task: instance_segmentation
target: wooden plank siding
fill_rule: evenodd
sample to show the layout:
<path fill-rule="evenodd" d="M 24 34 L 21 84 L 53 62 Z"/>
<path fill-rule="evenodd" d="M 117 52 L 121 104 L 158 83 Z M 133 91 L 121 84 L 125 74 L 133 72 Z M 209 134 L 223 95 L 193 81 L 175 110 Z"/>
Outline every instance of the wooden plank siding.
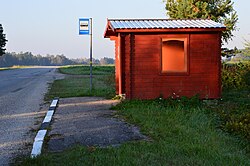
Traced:
<path fill-rule="evenodd" d="M 131 35 L 125 35 L 124 40 L 124 44 L 126 46 L 122 49 L 124 49 L 123 54 L 124 52 L 124 66 L 125 76 L 123 81 L 125 89 L 126 98 L 130 99 L 132 98 L 131 89 L 131 59 Z"/>
<path fill-rule="evenodd" d="M 114 37 L 111 39 L 115 41 L 115 76 L 116 90 L 116 94 L 117 94 L 121 93 L 119 91 L 119 81 L 120 65 L 119 50 L 119 42 L 118 37 Z"/>
<path fill-rule="evenodd" d="M 124 39 L 125 49 L 124 47 L 125 67 L 125 76 L 124 80 L 125 88 L 126 98 L 152 99 L 161 96 L 165 97 L 165 98 L 173 96 L 186 96 L 190 97 L 199 94 L 201 98 L 219 98 L 221 93 L 220 72 L 220 44 L 218 44 L 220 37 L 220 33 L 211 32 L 206 34 L 202 33 L 188 34 L 177 34 L 181 37 L 188 36 L 189 40 L 189 64 L 190 69 L 187 75 L 176 76 L 172 75 L 172 76 L 161 73 L 161 52 L 162 50 L 161 46 L 162 38 L 170 38 L 177 35 L 175 34 L 149 34 L 145 35 L 137 34 L 133 34 L 125 35 Z"/>

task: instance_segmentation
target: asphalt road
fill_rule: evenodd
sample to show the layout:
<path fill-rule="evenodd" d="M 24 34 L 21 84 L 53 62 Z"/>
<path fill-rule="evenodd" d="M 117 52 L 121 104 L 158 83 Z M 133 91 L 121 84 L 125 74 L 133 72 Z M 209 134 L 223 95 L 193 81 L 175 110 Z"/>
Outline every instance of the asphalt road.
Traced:
<path fill-rule="evenodd" d="M 20 69 L 0 71 L 0 165 L 8 165 L 13 162 L 14 158 L 22 156 L 26 156 L 30 154 L 34 137 L 36 133 L 32 130 L 36 129 L 42 116 L 44 116 L 46 110 L 45 110 L 43 99 L 48 87 L 48 83 L 62 76 L 56 72 L 56 67 L 38 67 L 36 68 Z"/>

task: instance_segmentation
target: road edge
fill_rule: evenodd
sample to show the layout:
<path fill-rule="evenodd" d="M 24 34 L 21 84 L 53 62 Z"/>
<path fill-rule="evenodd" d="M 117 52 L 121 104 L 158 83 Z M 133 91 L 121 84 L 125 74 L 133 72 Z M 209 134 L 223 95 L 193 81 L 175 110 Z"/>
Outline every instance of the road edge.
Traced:
<path fill-rule="evenodd" d="M 59 98 L 57 97 L 53 99 L 48 110 L 40 127 L 34 140 L 33 147 L 31 153 L 31 158 L 34 158 L 40 155 L 42 151 L 42 147 L 44 142 L 44 139 L 47 133 L 48 129 L 49 126 L 51 121 L 54 114 L 59 101 Z"/>

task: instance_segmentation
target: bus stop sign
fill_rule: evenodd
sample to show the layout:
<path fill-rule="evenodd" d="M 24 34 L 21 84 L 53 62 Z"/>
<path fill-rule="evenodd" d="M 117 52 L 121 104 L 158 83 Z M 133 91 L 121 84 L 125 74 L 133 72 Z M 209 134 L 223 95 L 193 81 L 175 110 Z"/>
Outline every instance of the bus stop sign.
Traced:
<path fill-rule="evenodd" d="M 89 35 L 90 33 L 90 19 L 88 18 L 80 18 L 79 21 L 79 35 Z"/>

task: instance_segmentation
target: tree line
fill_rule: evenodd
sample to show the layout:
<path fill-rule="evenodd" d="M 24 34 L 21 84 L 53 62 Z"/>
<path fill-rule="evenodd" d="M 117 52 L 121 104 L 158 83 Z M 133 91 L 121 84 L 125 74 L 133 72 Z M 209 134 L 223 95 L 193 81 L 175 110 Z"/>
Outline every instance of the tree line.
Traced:
<path fill-rule="evenodd" d="M 56 66 L 69 65 L 86 64 L 86 66 L 90 62 L 88 58 L 70 59 L 66 57 L 63 55 L 48 55 L 44 56 L 38 55 L 34 55 L 30 52 L 26 52 L 16 53 L 12 52 L 14 53 L 6 53 L 2 56 L 0 56 L 0 67 L 9 67 L 17 65 L 24 66 L 30 65 L 45 66 Z M 101 65 L 114 64 L 114 60 L 113 58 L 103 57 L 105 58 L 97 59 L 93 59 L 93 64 L 97 65 Z"/>

